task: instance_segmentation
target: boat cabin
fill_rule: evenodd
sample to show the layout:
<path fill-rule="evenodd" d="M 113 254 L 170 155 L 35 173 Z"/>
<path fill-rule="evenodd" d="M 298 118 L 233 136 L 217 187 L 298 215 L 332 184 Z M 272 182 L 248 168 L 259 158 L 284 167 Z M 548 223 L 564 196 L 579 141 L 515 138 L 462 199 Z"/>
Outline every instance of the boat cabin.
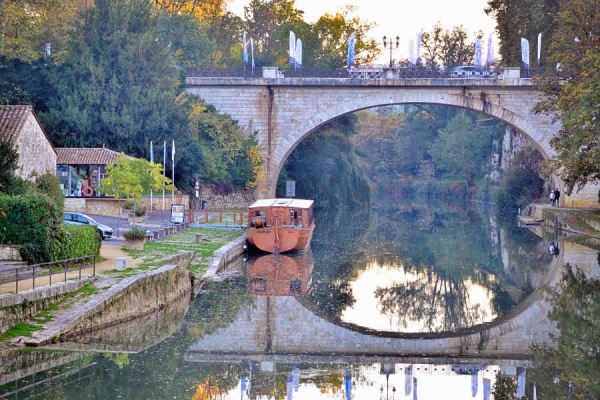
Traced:
<path fill-rule="evenodd" d="M 281 198 L 279 199 L 266 199 L 258 200 L 251 205 L 248 209 L 249 227 L 259 228 L 271 226 L 287 227 L 292 226 L 299 228 L 310 225 L 313 221 L 313 214 L 312 210 L 313 200 L 297 199 Z"/>

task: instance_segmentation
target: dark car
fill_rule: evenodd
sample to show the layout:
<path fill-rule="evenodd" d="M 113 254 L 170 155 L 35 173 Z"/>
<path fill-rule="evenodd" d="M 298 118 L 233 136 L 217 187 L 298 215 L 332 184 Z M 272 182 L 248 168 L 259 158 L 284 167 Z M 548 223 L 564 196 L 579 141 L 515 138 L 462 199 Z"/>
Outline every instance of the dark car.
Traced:
<path fill-rule="evenodd" d="M 84 214 L 75 212 L 64 212 L 64 224 L 83 225 L 91 225 L 96 227 L 100 236 L 103 240 L 112 237 L 113 232 L 111 227 L 101 224 L 96 221 L 92 218 Z"/>

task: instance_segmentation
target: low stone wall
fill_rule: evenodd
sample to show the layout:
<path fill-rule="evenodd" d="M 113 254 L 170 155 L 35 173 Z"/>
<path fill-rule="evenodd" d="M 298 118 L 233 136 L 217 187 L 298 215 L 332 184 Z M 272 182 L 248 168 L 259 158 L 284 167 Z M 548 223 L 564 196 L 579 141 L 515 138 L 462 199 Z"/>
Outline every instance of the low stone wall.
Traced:
<path fill-rule="evenodd" d="M 244 246 L 246 243 L 246 234 L 240 237 L 218 249 L 209 260 L 207 270 L 203 277 L 204 278 L 208 278 L 213 276 L 222 271 L 227 267 L 231 269 L 232 260 L 240 259 L 245 250 Z"/>
<path fill-rule="evenodd" d="M 87 198 L 65 198 L 65 211 L 86 213 L 87 214 L 99 215 L 115 217 L 119 217 L 119 202 L 124 203 L 124 200 L 119 200 L 112 198 L 100 198 L 91 197 Z M 189 210 L 189 196 L 178 194 L 173 200 L 169 193 L 169 197 L 165 196 L 165 204 L 164 209 L 168 211 L 171 209 L 171 204 L 183 204 Z M 152 210 L 163 210 L 162 197 L 153 196 L 152 202 L 153 206 Z M 145 209 L 150 209 L 150 196 L 142 197 L 141 201 Z"/>
<path fill-rule="evenodd" d="M 201 209 L 201 200 L 205 200 L 207 204 L 207 209 L 246 209 L 255 199 L 255 194 L 251 191 L 236 192 L 225 195 L 221 194 L 217 194 L 210 188 L 202 188 L 199 199 L 192 202 L 192 206 L 196 209 Z"/>
<path fill-rule="evenodd" d="M 65 283 L 58 283 L 49 287 L 41 287 L 17 294 L 12 294 L 0 295 L 0 333 L 3 333 L 13 326 L 34 316 L 60 300 L 70 293 L 76 291 L 92 280 L 92 277 L 78 281 L 69 281 Z"/>

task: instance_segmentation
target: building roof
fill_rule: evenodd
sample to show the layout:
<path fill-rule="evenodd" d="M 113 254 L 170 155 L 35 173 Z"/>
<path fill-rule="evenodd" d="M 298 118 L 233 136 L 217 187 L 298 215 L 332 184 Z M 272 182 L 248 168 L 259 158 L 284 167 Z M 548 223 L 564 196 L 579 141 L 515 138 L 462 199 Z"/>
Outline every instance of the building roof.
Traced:
<path fill-rule="evenodd" d="M 21 105 L 0 105 L 0 137 L 14 144 L 16 142 L 29 115 L 33 113 L 33 110 L 31 106 Z"/>
<path fill-rule="evenodd" d="M 272 198 L 268 199 L 261 199 L 257 200 L 247 208 L 251 209 L 256 208 L 281 207 L 300 208 L 307 209 L 313 206 L 314 201 L 305 199 L 285 198 Z"/>
<path fill-rule="evenodd" d="M 120 153 L 115 151 L 104 148 L 56 148 L 57 156 L 57 165 L 106 165 L 114 163 Z"/>

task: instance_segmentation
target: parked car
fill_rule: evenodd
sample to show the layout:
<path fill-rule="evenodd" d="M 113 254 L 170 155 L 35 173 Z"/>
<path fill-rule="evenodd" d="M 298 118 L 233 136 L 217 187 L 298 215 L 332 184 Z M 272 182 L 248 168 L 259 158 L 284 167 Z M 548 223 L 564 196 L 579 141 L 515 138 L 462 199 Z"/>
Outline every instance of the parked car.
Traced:
<path fill-rule="evenodd" d="M 451 72 L 451 77 L 455 78 L 464 77 L 489 77 L 493 75 L 490 71 L 479 68 L 475 66 L 460 66 L 454 68 Z"/>
<path fill-rule="evenodd" d="M 113 231 L 111 227 L 99 223 L 92 218 L 84 214 L 75 212 L 64 212 L 64 224 L 83 225 L 91 225 L 96 227 L 100 236 L 103 240 L 112 237 Z"/>

